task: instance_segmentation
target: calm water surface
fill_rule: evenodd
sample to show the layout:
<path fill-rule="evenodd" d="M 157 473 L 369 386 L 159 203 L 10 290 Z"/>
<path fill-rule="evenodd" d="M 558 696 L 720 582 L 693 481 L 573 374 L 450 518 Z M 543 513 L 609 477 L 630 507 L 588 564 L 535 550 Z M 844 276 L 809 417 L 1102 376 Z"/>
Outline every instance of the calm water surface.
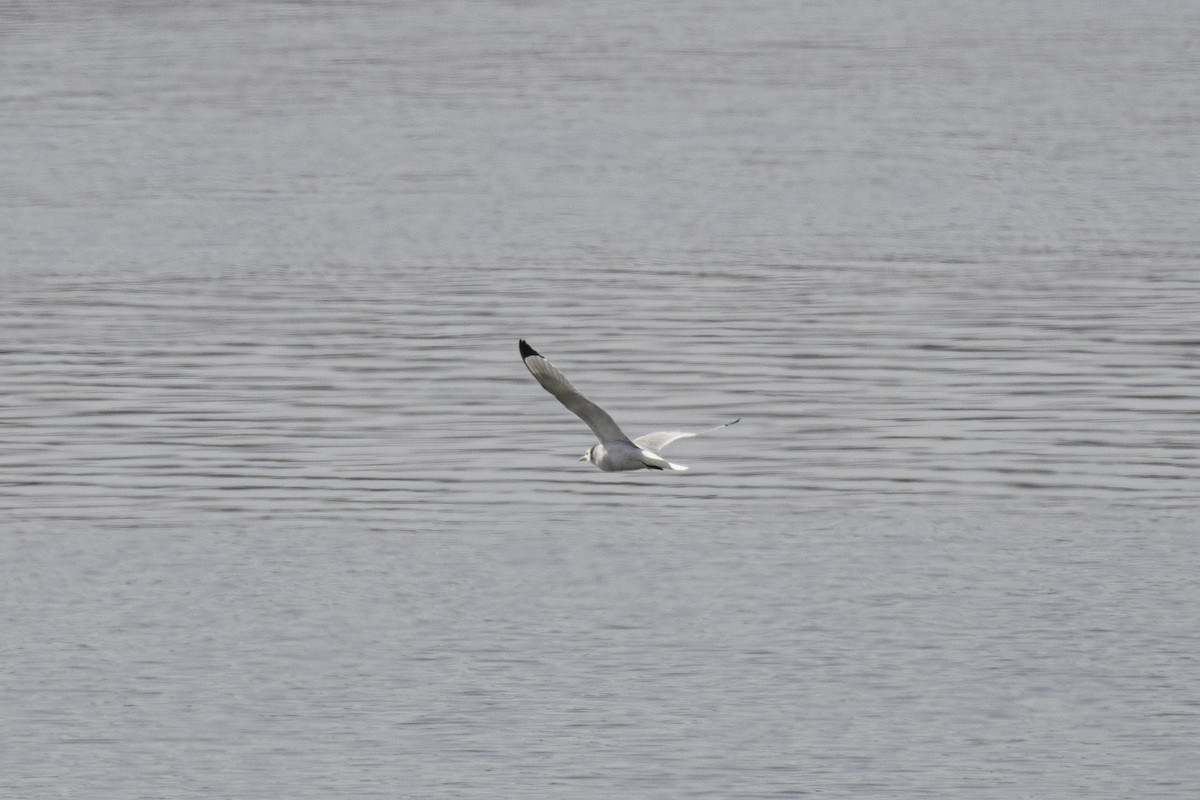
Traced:
<path fill-rule="evenodd" d="M 0 648 L 5 727 L 0 739 L 0 793 L 13 797 L 1189 797 L 1200 791 L 1200 589 L 1196 534 L 1200 395 L 1200 101 L 1193 4 L 1033 3 L 758 3 L 739 4 L 338 3 L 13 3 L 0 11 Z M 744 419 L 736 428 L 671 447 L 688 474 L 602 474 L 575 460 L 592 442 L 586 429 L 531 380 L 516 353 L 524 336 L 634 433 Z"/>

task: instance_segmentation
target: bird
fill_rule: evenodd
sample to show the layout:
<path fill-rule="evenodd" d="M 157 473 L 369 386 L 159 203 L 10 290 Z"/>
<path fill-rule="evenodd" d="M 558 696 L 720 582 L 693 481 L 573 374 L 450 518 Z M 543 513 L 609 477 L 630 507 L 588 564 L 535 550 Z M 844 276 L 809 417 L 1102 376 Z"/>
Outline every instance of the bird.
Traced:
<path fill-rule="evenodd" d="M 672 442 L 725 428 L 740 421 L 740 417 L 728 423 L 699 432 L 671 431 L 653 432 L 632 440 L 623 432 L 610 415 L 576 389 L 558 369 L 524 340 L 519 339 L 519 350 L 524 364 L 539 384 L 588 425 L 599 441 L 580 457 L 578 461 L 591 463 L 604 471 L 654 470 L 687 471 L 688 467 L 670 462 L 660 455 L 660 451 Z"/>

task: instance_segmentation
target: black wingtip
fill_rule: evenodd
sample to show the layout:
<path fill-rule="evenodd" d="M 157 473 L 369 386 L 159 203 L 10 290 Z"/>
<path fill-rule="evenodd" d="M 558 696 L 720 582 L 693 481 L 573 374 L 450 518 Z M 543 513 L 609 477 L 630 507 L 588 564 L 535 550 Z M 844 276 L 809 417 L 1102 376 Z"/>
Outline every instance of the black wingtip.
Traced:
<path fill-rule="evenodd" d="M 519 341 L 519 347 L 522 360 L 531 356 L 541 356 L 538 352 L 528 345 L 524 338 Z"/>

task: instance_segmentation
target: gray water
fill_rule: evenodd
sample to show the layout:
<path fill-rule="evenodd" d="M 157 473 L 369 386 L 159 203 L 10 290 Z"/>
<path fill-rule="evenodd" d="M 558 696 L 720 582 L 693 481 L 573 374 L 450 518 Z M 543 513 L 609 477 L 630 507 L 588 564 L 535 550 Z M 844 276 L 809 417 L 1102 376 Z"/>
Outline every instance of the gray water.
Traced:
<path fill-rule="evenodd" d="M 1200 320 L 1200 9 L 1190 2 L 646 3 L 236 3 L 37 2 L 0 7 L 0 795 L 17 798 L 496 797 L 1190 797 L 1200 792 L 1200 559 L 1196 549 Z M 594 440 L 522 368 L 517 338 L 526 337 L 632 432 L 741 423 L 667 451 L 690 472 L 603 474 L 575 460 Z"/>

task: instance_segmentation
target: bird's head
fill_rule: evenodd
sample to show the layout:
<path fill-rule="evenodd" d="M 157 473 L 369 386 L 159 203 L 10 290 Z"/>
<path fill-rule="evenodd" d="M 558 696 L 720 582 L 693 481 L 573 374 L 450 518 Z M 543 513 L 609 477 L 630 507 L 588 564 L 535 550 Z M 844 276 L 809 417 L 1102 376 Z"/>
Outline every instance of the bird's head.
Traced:
<path fill-rule="evenodd" d="M 594 457 L 595 445 L 581 456 L 578 460 L 581 462 L 587 462 L 594 463 Z"/>

